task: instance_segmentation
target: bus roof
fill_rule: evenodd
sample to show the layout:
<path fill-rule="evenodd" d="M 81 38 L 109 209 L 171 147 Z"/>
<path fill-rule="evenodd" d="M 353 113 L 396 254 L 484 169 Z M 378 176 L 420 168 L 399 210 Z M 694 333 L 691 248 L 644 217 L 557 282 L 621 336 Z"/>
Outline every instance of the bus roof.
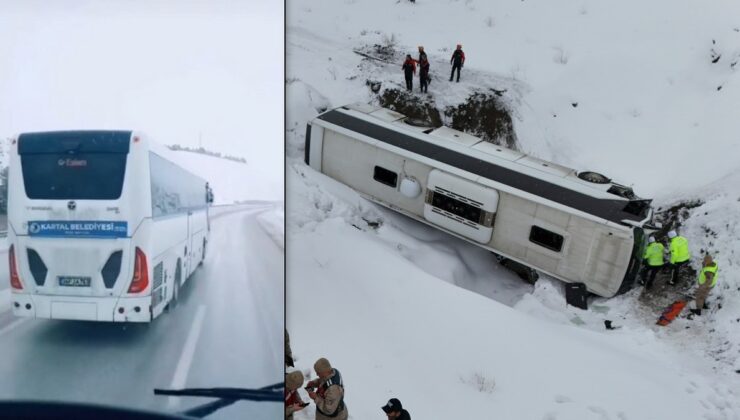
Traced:
<path fill-rule="evenodd" d="M 20 134 L 18 138 L 18 154 L 64 153 L 68 151 L 102 153 L 128 153 L 132 131 L 110 130 L 84 130 L 82 131 L 57 131 L 26 133 Z"/>
<path fill-rule="evenodd" d="M 629 199 L 612 192 L 613 183 L 595 188 L 589 183 L 578 178 L 572 169 L 534 158 L 518 152 L 507 150 L 512 156 L 488 153 L 482 147 L 483 141 L 474 142 L 472 136 L 450 129 L 429 128 L 421 132 L 415 127 L 399 122 L 405 118 L 402 113 L 382 114 L 396 118 L 391 122 L 374 114 L 383 108 L 370 105 L 357 106 L 353 105 L 336 108 L 319 115 L 317 119 L 357 133 L 398 148 L 450 165 L 459 169 L 566 206 L 615 223 L 633 222 L 644 222 L 649 214 L 649 200 Z M 498 146 L 493 148 L 500 151 L 506 149 Z M 454 140 L 452 134 L 459 134 Z"/>

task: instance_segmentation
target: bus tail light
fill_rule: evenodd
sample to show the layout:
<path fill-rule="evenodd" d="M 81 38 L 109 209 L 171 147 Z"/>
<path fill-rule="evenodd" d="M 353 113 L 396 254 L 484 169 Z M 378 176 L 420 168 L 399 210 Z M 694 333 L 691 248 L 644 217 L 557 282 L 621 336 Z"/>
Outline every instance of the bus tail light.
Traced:
<path fill-rule="evenodd" d="M 9 260 L 10 278 L 11 288 L 21 290 L 23 289 L 18 272 L 17 267 L 14 249 L 14 245 L 11 245 L 9 249 Z"/>
<path fill-rule="evenodd" d="M 138 293 L 146 289 L 149 283 L 148 274 L 148 269 L 146 257 L 142 250 L 137 247 L 135 253 L 135 259 L 134 272 L 132 282 L 127 293 Z"/>

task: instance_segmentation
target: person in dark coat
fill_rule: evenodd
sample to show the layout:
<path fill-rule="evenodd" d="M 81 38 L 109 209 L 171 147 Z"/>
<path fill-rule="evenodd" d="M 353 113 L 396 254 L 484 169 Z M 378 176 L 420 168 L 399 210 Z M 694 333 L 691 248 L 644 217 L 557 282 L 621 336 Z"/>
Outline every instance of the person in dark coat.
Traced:
<path fill-rule="evenodd" d="M 426 61 L 427 60 L 427 56 L 424 50 L 424 47 L 422 46 L 418 46 L 419 57 L 417 61 L 417 63 L 421 63 L 422 60 Z"/>
<path fill-rule="evenodd" d="M 452 81 L 456 69 L 457 71 L 457 82 L 461 81 L 460 80 L 460 71 L 464 64 L 465 60 L 465 55 L 462 49 L 461 44 L 457 44 L 456 50 L 453 52 L 450 63 L 452 64 L 452 69 L 449 81 Z"/>
<path fill-rule="evenodd" d="M 285 366 L 288 367 L 294 367 L 294 362 L 290 345 L 289 335 L 286 328 L 285 330 L 284 351 L 285 362 Z"/>
<path fill-rule="evenodd" d="M 429 70 L 430 66 L 423 46 L 419 46 L 419 59 L 418 61 L 420 70 L 419 74 L 420 80 L 420 88 L 421 92 L 427 92 L 428 88 L 429 78 Z"/>
<path fill-rule="evenodd" d="M 412 58 L 410 54 L 407 54 L 406 59 L 403 64 L 402 68 L 404 72 L 407 90 L 412 91 L 413 85 L 413 77 L 416 72 L 416 61 Z"/>
<path fill-rule="evenodd" d="M 391 398 L 381 409 L 385 412 L 388 419 L 407 420 L 411 419 L 409 412 L 402 407 L 401 401 L 395 398 Z"/>

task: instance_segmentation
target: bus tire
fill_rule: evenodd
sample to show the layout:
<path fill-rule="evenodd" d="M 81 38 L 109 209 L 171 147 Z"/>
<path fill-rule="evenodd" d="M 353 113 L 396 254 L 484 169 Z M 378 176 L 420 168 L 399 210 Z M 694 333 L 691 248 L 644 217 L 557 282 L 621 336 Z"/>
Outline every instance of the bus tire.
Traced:
<path fill-rule="evenodd" d="M 527 266 L 504 257 L 498 261 L 501 265 L 515 273 L 521 279 L 528 284 L 533 285 L 535 284 L 539 277 L 537 271 Z"/>
<path fill-rule="evenodd" d="M 202 258 L 200 262 L 199 261 L 199 266 L 202 266 L 206 257 L 206 248 L 207 242 L 204 238 L 203 242 L 202 253 Z"/>
<path fill-rule="evenodd" d="M 179 300 L 179 296 L 182 270 L 181 267 L 181 261 L 178 259 L 175 271 L 173 286 L 173 294 L 171 299 L 167 306 L 168 311 L 174 310 L 177 306 Z"/>

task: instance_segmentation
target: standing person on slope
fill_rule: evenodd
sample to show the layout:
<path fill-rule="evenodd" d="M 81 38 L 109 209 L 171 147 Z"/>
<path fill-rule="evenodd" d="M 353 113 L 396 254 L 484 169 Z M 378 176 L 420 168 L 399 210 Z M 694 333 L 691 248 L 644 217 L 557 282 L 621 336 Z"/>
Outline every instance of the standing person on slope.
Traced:
<path fill-rule="evenodd" d="M 420 76 L 420 92 L 428 92 L 429 70 L 430 66 L 423 46 L 418 46 L 419 54 L 419 58 L 418 62 L 420 67 L 419 78 Z"/>
<path fill-rule="evenodd" d="M 410 54 L 407 54 L 406 59 L 402 65 L 402 69 L 404 72 L 406 84 L 407 91 L 412 91 L 413 87 L 413 77 L 416 72 L 416 61 L 412 58 Z"/>
<path fill-rule="evenodd" d="M 462 49 L 461 44 L 457 44 L 456 49 L 453 53 L 450 62 L 452 65 L 452 69 L 449 81 L 452 81 L 456 69 L 457 71 L 457 78 L 456 82 L 460 82 L 460 71 L 464 64 L 465 60 L 465 55 Z"/>

